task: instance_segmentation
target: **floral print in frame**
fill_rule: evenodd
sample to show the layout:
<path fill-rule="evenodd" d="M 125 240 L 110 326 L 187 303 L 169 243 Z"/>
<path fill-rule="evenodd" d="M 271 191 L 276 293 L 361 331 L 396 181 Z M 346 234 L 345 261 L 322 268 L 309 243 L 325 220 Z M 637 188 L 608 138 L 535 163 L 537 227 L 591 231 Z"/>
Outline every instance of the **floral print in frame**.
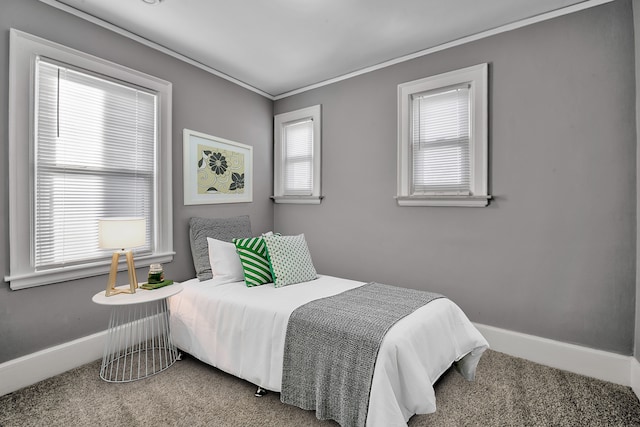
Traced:
<path fill-rule="evenodd" d="M 233 193 L 244 193 L 244 155 L 237 152 L 219 149 L 213 149 L 206 145 L 198 144 L 199 157 L 198 164 L 198 194 Z"/>
<path fill-rule="evenodd" d="M 247 145 L 185 129 L 184 134 L 184 157 L 185 205 L 194 204 L 252 202 L 252 147 Z"/>

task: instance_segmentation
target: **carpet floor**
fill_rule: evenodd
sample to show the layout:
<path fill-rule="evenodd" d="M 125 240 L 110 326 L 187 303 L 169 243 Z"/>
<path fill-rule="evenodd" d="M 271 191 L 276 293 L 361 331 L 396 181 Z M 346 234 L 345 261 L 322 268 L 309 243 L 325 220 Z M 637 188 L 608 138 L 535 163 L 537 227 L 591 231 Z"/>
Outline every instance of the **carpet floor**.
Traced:
<path fill-rule="evenodd" d="M 0 426 L 214 426 L 218 427 L 259 426 L 297 427 L 304 426 L 337 426 L 334 422 L 317 420 L 313 412 L 282 404 L 277 393 L 269 393 L 261 398 L 253 397 L 255 386 L 188 357 L 159 374 L 144 380 L 123 384 L 106 383 L 99 378 L 100 361 L 96 361 L 4 396 L 0 397 Z M 558 370 L 490 350 L 481 358 L 475 382 L 467 382 L 454 370 L 447 371 L 435 385 L 438 410 L 432 414 L 414 416 L 408 421 L 411 427 L 428 426 L 640 426 L 640 403 L 630 388 Z"/>

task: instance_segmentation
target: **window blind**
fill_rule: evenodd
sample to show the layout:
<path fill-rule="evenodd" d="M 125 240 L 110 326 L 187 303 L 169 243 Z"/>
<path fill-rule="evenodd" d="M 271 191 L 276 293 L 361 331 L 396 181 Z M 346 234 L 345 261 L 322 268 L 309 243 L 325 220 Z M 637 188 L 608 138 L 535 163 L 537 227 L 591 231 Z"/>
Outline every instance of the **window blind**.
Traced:
<path fill-rule="evenodd" d="M 284 125 L 284 195 L 311 195 L 313 190 L 313 120 L 309 119 L 308 119 Z"/>
<path fill-rule="evenodd" d="M 470 86 L 466 84 L 461 86 L 453 87 L 412 95 L 412 117 L 411 122 L 413 194 L 445 194 L 470 195 Z"/>
<path fill-rule="evenodd" d="M 35 103 L 34 206 L 34 263 L 37 270 L 80 263 L 110 255 L 110 251 L 101 250 L 98 246 L 97 220 L 104 217 L 127 216 L 145 217 L 147 225 L 145 246 L 135 249 L 139 253 L 150 253 L 153 242 L 153 216 L 155 178 L 157 95 L 148 91 L 39 57 L 36 62 Z"/>

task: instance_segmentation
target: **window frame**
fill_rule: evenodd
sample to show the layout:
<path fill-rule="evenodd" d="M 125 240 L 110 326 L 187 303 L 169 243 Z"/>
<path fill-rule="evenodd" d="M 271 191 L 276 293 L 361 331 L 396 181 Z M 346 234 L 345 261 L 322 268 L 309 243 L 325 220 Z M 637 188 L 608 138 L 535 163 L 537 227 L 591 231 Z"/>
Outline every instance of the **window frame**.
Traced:
<path fill-rule="evenodd" d="M 293 111 L 279 114 L 274 116 L 274 196 L 271 197 L 275 203 L 304 204 L 320 204 L 323 198 L 321 191 L 321 105 L 316 105 Z M 311 119 L 313 123 L 313 131 L 312 188 L 311 195 L 303 195 L 292 193 L 288 195 L 285 191 L 285 172 L 284 168 L 286 151 L 285 153 L 284 130 L 287 125 Z"/>
<path fill-rule="evenodd" d="M 154 263 L 164 263 L 173 261 L 172 194 L 171 123 L 172 83 L 85 53 L 12 28 L 10 33 L 9 96 L 9 236 L 10 271 L 4 278 L 13 290 L 26 288 L 104 274 L 108 273 L 111 262 L 111 254 L 101 260 L 37 271 L 34 265 L 34 219 L 33 215 L 34 179 L 34 100 L 35 58 L 42 56 L 94 73 L 149 89 L 157 93 L 158 105 L 157 135 L 158 140 L 154 189 L 155 206 L 152 220 L 156 225 L 152 232 L 154 244 L 149 255 L 135 256 L 138 268 Z M 123 271 L 127 265 L 123 262 L 120 267 Z"/>
<path fill-rule="evenodd" d="M 484 207 L 488 205 L 491 197 L 488 193 L 488 64 L 485 63 L 404 83 L 398 85 L 397 99 L 398 105 L 397 172 L 397 194 L 396 199 L 399 206 L 443 206 Z M 470 184 L 470 195 L 460 195 L 438 194 L 439 192 L 412 194 L 412 148 L 411 126 L 412 108 L 411 103 L 413 95 L 468 83 L 470 90 Z"/>

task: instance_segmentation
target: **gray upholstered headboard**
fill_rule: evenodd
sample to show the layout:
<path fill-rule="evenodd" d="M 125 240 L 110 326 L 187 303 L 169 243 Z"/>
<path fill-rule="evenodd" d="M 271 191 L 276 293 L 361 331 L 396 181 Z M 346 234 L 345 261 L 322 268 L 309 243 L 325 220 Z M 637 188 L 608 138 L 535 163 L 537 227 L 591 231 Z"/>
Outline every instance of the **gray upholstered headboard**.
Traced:
<path fill-rule="evenodd" d="M 231 242 L 233 238 L 244 238 L 252 236 L 249 215 L 227 218 L 206 218 L 194 217 L 190 219 L 189 226 L 189 233 L 192 256 L 197 277 L 201 281 L 213 278 L 209 260 L 207 236 L 219 240 Z"/>

